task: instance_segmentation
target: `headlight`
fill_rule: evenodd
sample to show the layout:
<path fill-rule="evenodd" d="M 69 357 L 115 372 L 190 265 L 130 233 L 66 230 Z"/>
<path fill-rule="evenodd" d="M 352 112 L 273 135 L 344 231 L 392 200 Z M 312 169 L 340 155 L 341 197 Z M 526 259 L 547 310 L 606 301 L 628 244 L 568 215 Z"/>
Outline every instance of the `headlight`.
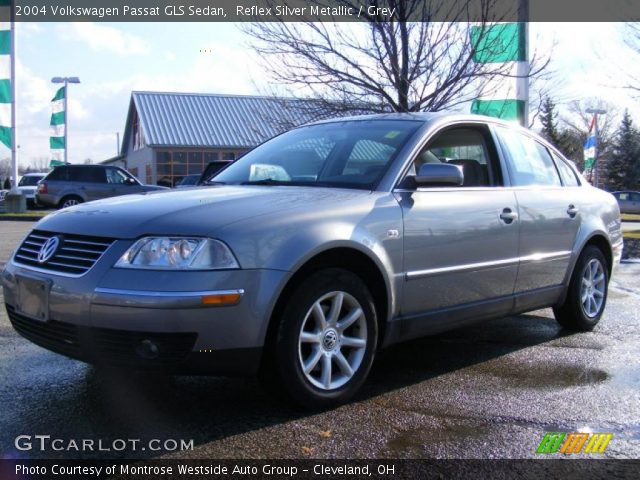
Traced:
<path fill-rule="evenodd" d="M 238 269 L 239 266 L 233 254 L 225 244 L 218 240 L 201 238 L 145 237 L 135 242 L 122 256 L 115 265 L 116 267 L 127 268 L 174 270 L 187 270 Z"/>

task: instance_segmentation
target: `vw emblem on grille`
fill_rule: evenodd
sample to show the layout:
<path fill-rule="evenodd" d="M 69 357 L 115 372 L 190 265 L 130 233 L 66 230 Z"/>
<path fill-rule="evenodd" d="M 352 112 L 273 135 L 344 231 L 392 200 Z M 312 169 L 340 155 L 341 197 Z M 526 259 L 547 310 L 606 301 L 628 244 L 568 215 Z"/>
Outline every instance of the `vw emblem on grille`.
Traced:
<path fill-rule="evenodd" d="M 57 235 L 48 239 L 41 247 L 37 257 L 39 263 L 42 264 L 48 261 L 55 253 L 58 248 L 60 243 L 60 239 Z"/>

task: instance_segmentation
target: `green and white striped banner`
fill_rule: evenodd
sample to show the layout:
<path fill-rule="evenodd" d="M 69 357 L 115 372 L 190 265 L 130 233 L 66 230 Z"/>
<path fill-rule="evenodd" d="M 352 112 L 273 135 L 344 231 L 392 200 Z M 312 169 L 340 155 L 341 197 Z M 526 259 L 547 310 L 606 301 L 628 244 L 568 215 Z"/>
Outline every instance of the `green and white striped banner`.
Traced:
<path fill-rule="evenodd" d="M 11 149 L 11 131 L 12 127 L 11 104 L 12 100 L 11 77 L 11 31 L 13 27 L 10 21 L 0 21 L 0 141 Z M 11 0 L 0 0 L 0 20 L 6 20 L 11 18 Z"/>
<path fill-rule="evenodd" d="M 524 118 L 528 96 L 527 87 L 529 66 L 527 57 L 526 34 L 526 25 L 522 23 L 496 23 L 473 26 L 471 30 L 471 41 L 475 48 L 473 59 L 478 64 L 504 64 L 504 68 L 500 68 L 500 74 L 493 77 L 484 87 L 478 98 L 473 101 L 470 112 L 510 120 L 520 120 Z"/>
<path fill-rule="evenodd" d="M 65 98 L 66 94 L 65 89 L 63 85 L 57 92 L 52 101 L 52 112 L 50 124 L 50 142 L 51 160 L 63 162 L 65 158 L 65 146 L 66 140 L 65 133 L 66 125 Z"/>

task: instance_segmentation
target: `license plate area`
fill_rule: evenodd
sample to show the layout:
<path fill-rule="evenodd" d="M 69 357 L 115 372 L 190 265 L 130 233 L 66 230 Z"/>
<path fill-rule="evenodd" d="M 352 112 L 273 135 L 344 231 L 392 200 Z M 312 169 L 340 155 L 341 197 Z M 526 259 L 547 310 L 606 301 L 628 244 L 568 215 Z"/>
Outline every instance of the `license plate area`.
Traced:
<path fill-rule="evenodd" d="M 20 275 L 16 275 L 17 293 L 16 312 L 22 315 L 38 321 L 45 322 L 49 320 L 49 294 L 51 286 L 51 281 Z"/>

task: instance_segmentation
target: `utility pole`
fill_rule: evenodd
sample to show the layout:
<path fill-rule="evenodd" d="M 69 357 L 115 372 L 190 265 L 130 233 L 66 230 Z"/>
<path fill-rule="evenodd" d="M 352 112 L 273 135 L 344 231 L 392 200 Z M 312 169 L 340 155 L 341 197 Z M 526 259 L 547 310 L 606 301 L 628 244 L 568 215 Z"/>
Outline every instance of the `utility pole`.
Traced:
<path fill-rule="evenodd" d="M 15 27 L 16 29 L 15 14 L 15 9 L 11 7 L 11 21 L 10 40 L 11 44 L 10 53 L 11 60 L 10 65 L 10 74 L 11 104 L 11 147 L 12 169 L 12 177 L 13 181 L 11 191 L 12 194 L 16 195 L 20 195 L 20 191 L 18 189 L 18 168 L 17 145 L 17 137 L 16 132 L 17 128 L 16 115 L 16 88 L 15 65 L 16 42 Z"/>
<path fill-rule="evenodd" d="M 516 86 L 517 98 L 524 100 L 522 118 L 519 119 L 523 127 L 528 128 L 529 124 L 529 76 L 530 72 L 529 55 L 529 0 L 519 0 L 517 16 L 517 20 L 522 30 L 522 39 L 524 43 L 524 61 L 517 62 L 517 73 Z"/>

